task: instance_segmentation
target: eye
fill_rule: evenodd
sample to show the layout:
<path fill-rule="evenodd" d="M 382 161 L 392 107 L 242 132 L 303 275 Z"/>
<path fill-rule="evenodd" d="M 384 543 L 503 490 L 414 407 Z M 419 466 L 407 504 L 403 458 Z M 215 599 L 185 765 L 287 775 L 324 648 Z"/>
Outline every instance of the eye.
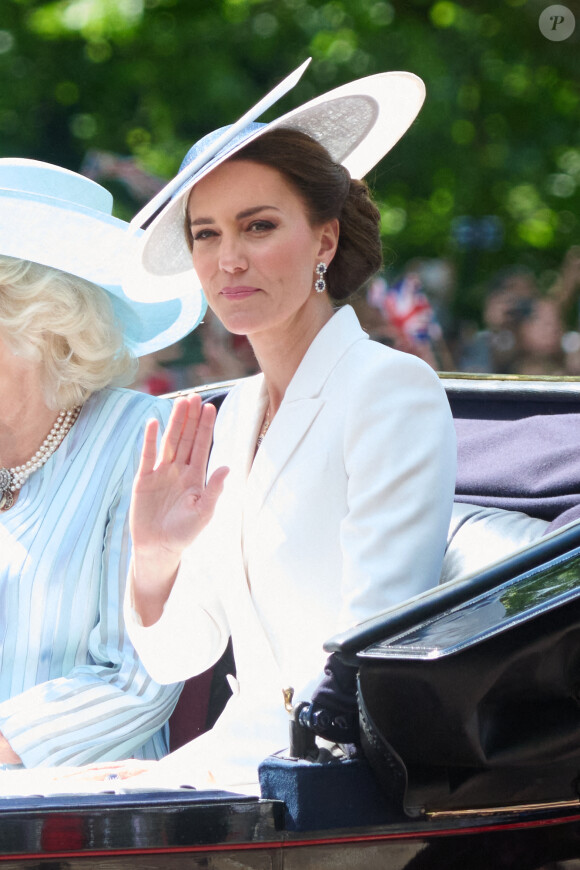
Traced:
<path fill-rule="evenodd" d="M 257 234 L 270 231 L 276 228 L 276 224 L 273 221 L 262 219 L 251 221 L 248 227 L 248 231 L 251 233 Z"/>
<path fill-rule="evenodd" d="M 208 229 L 202 229 L 194 233 L 192 229 L 192 233 L 193 243 L 206 240 L 216 236 L 217 234 L 214 230 Z"/>

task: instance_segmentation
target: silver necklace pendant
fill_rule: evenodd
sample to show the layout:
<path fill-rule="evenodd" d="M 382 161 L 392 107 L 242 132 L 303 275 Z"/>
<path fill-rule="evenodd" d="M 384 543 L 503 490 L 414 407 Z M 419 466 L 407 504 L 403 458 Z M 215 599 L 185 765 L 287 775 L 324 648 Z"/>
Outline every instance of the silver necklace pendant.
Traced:
<path fill-rule="evenodd" d="M 5 468 L 0 468 L 0 510 L 3 511 L 8 510 L 14 503 L 14 497 L 11 488 L 13 481 L 11 472 Z"/>
<path fill-rule="evenodd" d="M 3 491 L 0 500 L 0 511 L 5 511 L 12 507 L 14 503 L 14 497 L 12 492 L 8 490 L 9 491 Z"/>

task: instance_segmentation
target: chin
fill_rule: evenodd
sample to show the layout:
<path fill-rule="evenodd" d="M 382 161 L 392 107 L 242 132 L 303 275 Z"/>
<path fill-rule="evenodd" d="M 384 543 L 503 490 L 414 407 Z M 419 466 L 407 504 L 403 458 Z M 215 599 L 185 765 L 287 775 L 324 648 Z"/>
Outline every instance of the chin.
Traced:
<path fill-rule="evenodd" d="M 261 325 L 257 325 L 255 319 L 237 317 L 220 319 L 225 329 L 230 333 L 234 335 L 250 337 L 252 333 L 258 331 L 262 328 Z"/>

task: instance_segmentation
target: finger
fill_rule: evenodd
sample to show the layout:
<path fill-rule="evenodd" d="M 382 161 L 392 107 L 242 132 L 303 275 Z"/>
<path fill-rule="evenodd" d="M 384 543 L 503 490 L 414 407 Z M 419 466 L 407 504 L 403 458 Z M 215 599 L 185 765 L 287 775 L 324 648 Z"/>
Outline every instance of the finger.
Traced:
<path fill-rule="evenodd" d="M 203 507 L 201 511 L 202 518 L 207 524 L 213 515 L 217 501 L 223 490 L 225 480 L 229 472 L 229 468 L 224 466 L 215 470 L 211 476 L 204 491 L 203 500 Z"/>
<path fill-rule="evenodd" d="M 196 484 L 201 487 L 205 482 L 207 464 L 213 440 L 213 430 L 216 414 L 216 408 L 210 403 L 203 405 L 199 396 L 195 396 L 196 401 L 190 405 L 190 415 L 183 431 L 179 449 L 179 458 L 188 465 L 189 481 L 192 486 Z"/>
<path fill-rule="evenodd" d="M 193 472 L 201 481 L 205 480 L 207 465 L 212 445 L 214 426 L 217 412 L 215 406 L 209 402 L 202 406 L 189 461 Z"/>
<path fill-rule="evenodd" d="M 189 403 L 186 398 L 179 398 L 174 403 L 172 411 L 166 428 L 161 441 L 159 456 L 159 462 L 169 463 L 173 462 L 176 454 L 183 429 L 184 424 L 187 417 Z"/>
<path fill-rule="evenodd" d="M 139 761 L 133 759 L 131 764 L 127 764 L 119 774 L 119 779 L 126 779 L 140 775 L 149 773 L 155 770 L 158 762 L 153 760 L 149 761 L 147 760 Z"/>
<path fill-rule="evenodd" d="M 139 467 L 136 475 L 143 476 L 150 474 L 154 469 L 157 456 L 157 438 L 159 426 L 157 419 L 152 419 L 147 422 L 144 433 L 144 438 Z"/>
<path fill-rule="evenodd" d="M 202 409 L 201 397 L 198 394 L 188 397 L 187 417 L 183 426 L 180 440 L 177 448 L 175 460 L 184 464 L 189 464 L 193 445 L 195 440 L 198 426 Z"/>

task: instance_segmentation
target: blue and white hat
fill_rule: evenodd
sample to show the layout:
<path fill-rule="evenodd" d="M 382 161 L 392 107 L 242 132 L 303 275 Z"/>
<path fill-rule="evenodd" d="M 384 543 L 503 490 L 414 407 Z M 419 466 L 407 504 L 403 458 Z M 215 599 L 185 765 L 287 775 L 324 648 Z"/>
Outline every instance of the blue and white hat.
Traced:
<path fill-rule="evenodd" d="M 138 244 L 138 236 L 128 233 L 129 224 L 112 216 L 113 197 L 105 188 L 80 174 L 42 161 L 20 158 L 1 158 L 0 163 L 0 255 L 31 261 L 80 277 L 101 287 L 109 294 L 119 322 L 124 331 L 125 343 L 138 357 L 171 345 L 196 327 L 205 312 L 206 304 L 203 295 L 192 293 L 190 287 L 185 297 L 175 293 L 172 298 L 146 305 L 127 296 L 121 283 L 132 248 Z"/>
<path fill-rule="evenodd" d="M 262 113 L 298 82 L 309 61 L 307 61 L 233 125 L 221 128 L 204 137 L 190 149 L 177 176 L 164 187 L 131 221 L 131 229 L 140 236 L 135 247 L 133 264 L 124 281 L 126 293 L 133 298 L 145 301 L 176 298 L 189 292 L 195 295 L 202 292 L 192 261 L 185 234 L 185 214 L 189 193 L 196 183 L 252 140 L 277 127 L 294 128 L 308 134 L 325 146 L 334 160 L 347 168 L 353 178 L 362 178 L 396 143 L 416 118 L 425 98 L 425 86 L 421 79 L 409 72 L 384 72 L 341 86 L 266 124 L 254 123 Z"/>

